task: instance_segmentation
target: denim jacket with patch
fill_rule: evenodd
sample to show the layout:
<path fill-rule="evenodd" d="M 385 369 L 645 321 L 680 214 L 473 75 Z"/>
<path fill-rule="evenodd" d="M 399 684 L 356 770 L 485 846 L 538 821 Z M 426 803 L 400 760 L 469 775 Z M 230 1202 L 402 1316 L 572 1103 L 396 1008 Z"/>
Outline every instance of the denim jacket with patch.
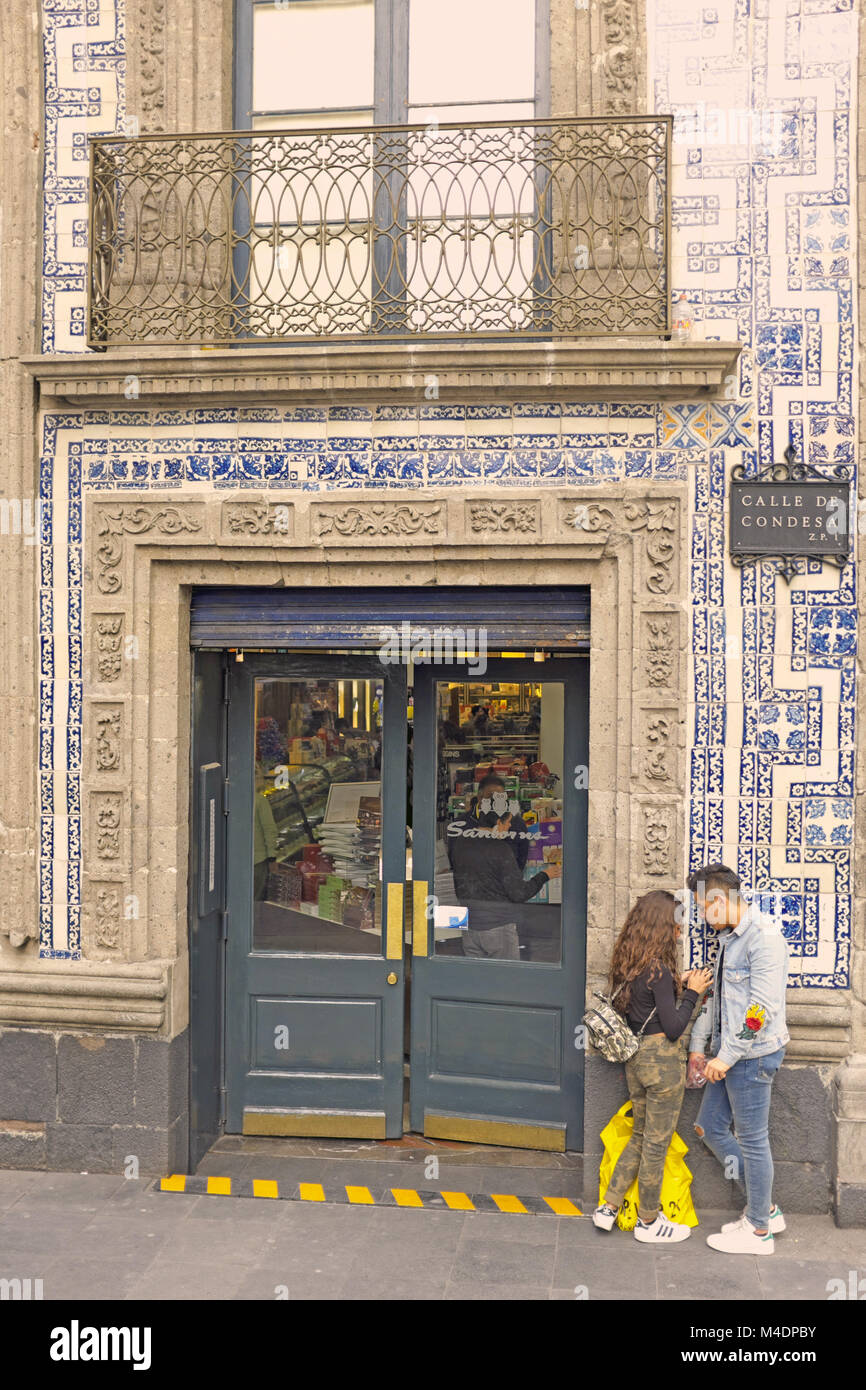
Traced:
<path fill-rule="evenodd" d="M 788 946 L 777 921 L 750 906 L 736 929 L 725 928 L 720 934 L 712 991 L 706 995 L 692 1031 L 689 1051 L 706 1052 L 709 1041 L 712 1054 L 730 1066 L 744 1058 L 766 1056 L 786 1045 L 789 1040 L 785 1014 L 788 956 Z M 720 1021 L 716 1009 L 719 968 L 723 955 L 724 963 Z"/>

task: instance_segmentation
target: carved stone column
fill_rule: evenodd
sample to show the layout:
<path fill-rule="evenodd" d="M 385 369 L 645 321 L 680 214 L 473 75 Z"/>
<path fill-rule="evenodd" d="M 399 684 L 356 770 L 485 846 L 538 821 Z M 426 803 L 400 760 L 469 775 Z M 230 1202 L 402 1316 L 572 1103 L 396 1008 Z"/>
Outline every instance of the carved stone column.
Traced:
<path fill-rule="evenodd" d="M 127 95 L 127 117 L 137 120 L 139 133 L 209 131 L 232 129 L 231 67 L 233 6 L 230 0 L 126 0 Z"/>
<path fill-rule="evenodd" d="M 553 115 L 626 115 L 646 114 L 649 110 L 647 84 L 646 0 L 551 0 L 551 111 Z"/>

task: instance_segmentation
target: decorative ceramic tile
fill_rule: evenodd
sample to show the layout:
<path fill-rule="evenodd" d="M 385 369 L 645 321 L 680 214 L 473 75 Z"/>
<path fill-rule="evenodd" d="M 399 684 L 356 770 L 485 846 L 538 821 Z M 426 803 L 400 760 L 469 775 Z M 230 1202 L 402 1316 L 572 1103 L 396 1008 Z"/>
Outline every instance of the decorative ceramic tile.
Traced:
<path fill-rule="evenodd" d="M 803 560 L 789 589 L 767 566 L 734 571 L 726 556 L 727 482 L 734 462 L 754 472 L 793 442 L 815 467 L 855 466 L 852 137 L 856 32 L 853 0 L 726 0 L 709 8 L 685 0 L 656 0 L 651 10 L 654 107 L 674 113 L 673 290 L 686 290 L 697 314 L 697 336 L 740 339 L 744 346 L 737 373 L 719 401 L 448 403 L 88 411 L 45 417 L 39 467 L 43 504 L 39 586 L 40 948 L 46 957 L 76 956 L 80 949 L 81 490 L 176 488 L 193 497 L 201 489 L 460 486 L 485 481 L 508 487 L 683 479 L 690 494 L 693 687 L 689 704 L 689 865 L 724 856 L 780 918 L 792 951 L 792 983 L 807 989 L 849 984 L 857 641 L 855 575 Z M 124 17 L 121 0 L 44 0 L 45 122 L 43 345 L 45 351 L 84 351 L 87 133 L 113 131 L 123 120 Z"/>

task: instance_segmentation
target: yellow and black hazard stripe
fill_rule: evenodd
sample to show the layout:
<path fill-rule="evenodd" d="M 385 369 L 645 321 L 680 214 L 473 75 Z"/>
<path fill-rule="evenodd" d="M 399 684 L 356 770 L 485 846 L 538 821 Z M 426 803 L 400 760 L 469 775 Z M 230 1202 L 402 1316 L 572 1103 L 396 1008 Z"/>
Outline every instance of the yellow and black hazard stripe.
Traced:
<path fill-rule="evenodd" d="M 516 1195 L 507 1193 L 471 1194 L 462 1191 L 330 1184 L 311 1182 L 281 1182 L 272 1179 L 228 1177 L 180 1174 L 162 1178 L 157 1183 L 157 1190 L 195 1195 L 227 1196 L 352 1205 L 511 1213 L 579 1217 L 584 1214 L 576 1200 L 561 1196 Z"/>

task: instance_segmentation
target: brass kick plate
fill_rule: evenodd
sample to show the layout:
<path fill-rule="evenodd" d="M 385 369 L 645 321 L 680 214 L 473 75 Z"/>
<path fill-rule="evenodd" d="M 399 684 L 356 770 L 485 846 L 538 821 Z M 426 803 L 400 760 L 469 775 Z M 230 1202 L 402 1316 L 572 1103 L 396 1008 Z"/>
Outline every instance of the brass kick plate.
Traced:
<path fill-rule="evenodd" d="M 386 1137 L 384 1113 L 377 1112 L 307 1111 L 244 1109 L 242 1132 L 245 1135 L 299 1137 L 366 1138 L 382 1139 Z"/>
<path fill-rule="evenodd" d="M 424 1135 L 431 1138 L 559 1152 L 565 1152 L 565 1126 L 532 1125 L 467 1117 L 440 1115 L 425 1112 Z"/>

